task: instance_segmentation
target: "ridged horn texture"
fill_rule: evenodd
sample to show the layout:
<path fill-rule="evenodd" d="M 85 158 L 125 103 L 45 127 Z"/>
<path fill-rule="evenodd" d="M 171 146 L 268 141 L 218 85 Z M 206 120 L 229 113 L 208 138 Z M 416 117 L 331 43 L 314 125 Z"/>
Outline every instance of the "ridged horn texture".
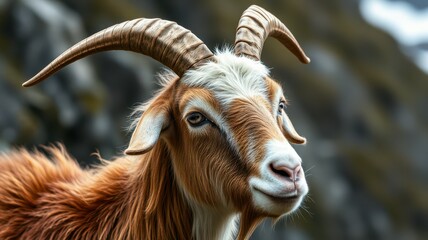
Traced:
<path fill-rule="evenodd" d="M 253 59 L 259 62 L 261 55 L 263 46 L 266 38 L 270 36 L 278 40 L 286 47 L 303 63 L 309 63 L 310 59 L 306 55 L 295 38 L 285 25 L 271 13 L 260 7 L 252 4 L 247 10 L 246 9 L 240 19 L 237 29 L 234 49 L 235 55 L 239 56 L 243 55 Z"/>
<path fill-rule="evenodd" d="M 201 63 L 209 60 L 214 61 L 214 55 L 201 40 L 188 30 L 180 26 L 174 22 L 160 19 L 153 19 L 141 18 L 128 21 L 112 26 L 97 33 L 79 42 L 67 50 L 48 65 L 32 78 L 23 84 L 24 87 L 32 86 L 45 79 L 65 66 L 77 60 L 89 55 L 99 52 L 113 50 L 126 50 L 141 53 L 149 56 L 157 60 L 174 71 L 177 75 L 182 76 L 186 70 Z"/>

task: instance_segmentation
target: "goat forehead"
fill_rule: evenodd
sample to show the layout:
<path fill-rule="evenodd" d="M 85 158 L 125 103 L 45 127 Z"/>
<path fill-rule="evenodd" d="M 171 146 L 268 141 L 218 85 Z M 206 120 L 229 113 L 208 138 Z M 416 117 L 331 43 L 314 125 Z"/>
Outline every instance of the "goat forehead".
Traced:
<path fill-rule="evenodd" d="M 269 96 L 267 83 L 266 82 L 269 72 L 267 68 L 263 64 L 244 57 L 238 57 L 228 51 L 224 51 L 216 54 L 218 61 L 216 62 L 210 62 L 194 70 L 187 71 L 181 82 L 190 87 L 200 87 L 211 91 L 216 98 L 221 104 L 226 106 L 236 98 L 252 98 L 256 96 L 261 96 L 268 100 Z"/>

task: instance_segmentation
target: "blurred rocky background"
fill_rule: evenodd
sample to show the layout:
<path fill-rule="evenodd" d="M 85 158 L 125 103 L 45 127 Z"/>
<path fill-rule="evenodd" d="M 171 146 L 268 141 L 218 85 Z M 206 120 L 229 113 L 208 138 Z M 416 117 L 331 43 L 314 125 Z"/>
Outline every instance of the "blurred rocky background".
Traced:
<path fill-rule="evenodd" d="M 155 76 L 164 67 L 147 57 L 129 52 L 115 52 L 101 53 L 74 63 L 36 87 L 25 89 L 20 85 L 67 48 L 87 36 L 116 23 L 139 17 L 158 17 L 175 21 L 194 32 L 212 49 L 233 43 L 236 25 L 242 11 L 252 4 L 261 5 L 283 20 L 292 31 L 313 61 L 308 65 L 302 65 L 275 40 L 266 41 L 262 59 L 272 70 L 272 76 L 282 82 L 291 104 L 288 108 L 289 115 L 300 133 L 308 138 L 308 145 L 295 147 L 303 159 L 311 194 L 297 213 L 283 219 L 273 227 L 272 222 L 266 220 L 251 239 L 428 239 L 428 77 L 412 60 L 411 54 L 391 36 L 366 22 L 360 12 L 360 0 L 274 0 L 266 1 L 130 0 L 125 1 L 105 0 L 0 0 L 0 150 L 4 151 L 21 146 L 32 148 L 57 142 L 63 142 L 74 156 L 85 166 L 98 162 L 92 153 L 98 150 L 105 159 L 122 153 L 130 136 L 125 129 L 129 123 L 127 118 L 136 104 L 147 100 L 158 87 Z M 426 1 L 415 1 L 419 9 L 427 6 Z"/>

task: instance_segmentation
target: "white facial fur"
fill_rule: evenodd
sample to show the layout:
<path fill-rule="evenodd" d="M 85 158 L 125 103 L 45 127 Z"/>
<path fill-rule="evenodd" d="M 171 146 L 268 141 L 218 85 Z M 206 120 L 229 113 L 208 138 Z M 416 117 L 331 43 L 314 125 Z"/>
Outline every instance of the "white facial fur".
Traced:
<path fill-rule="evenodd" d="M 204 65 L 195 70 L 189 70 L 183 77 L 181 82 L 191 87 L 203 87 L 211 91 L 215 94 L 216 98 L 220 100 L 222 105 L 226 106 L 234 99 L 240 97 L 267 96 L 265 80 L 269 73 L 268 69 L 263 64 L 244 57 L 238 57 L 228 50 L 216 53 L 217 62 L 211 62 Z"/>

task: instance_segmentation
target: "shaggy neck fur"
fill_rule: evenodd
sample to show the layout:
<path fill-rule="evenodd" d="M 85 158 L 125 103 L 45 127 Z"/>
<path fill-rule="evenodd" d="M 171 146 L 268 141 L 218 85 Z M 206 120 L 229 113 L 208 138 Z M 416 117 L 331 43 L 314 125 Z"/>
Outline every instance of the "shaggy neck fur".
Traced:
<path fill-rule="evenodd" d="M 63 149 L 51 149 L 53 162 L 41 154 L 35 157 L 24 151 L 0 157 L 0 181 L 5 187 L 0 189 L 0 239 L 118 239 L 231 239 L 234 227 L 234 215 L 216 211 L 193 204 L 190 205 L 180 190 L 174 176 L 168 151 L 163 143 L 159 142 L 150 152 L 142 156 L 120 158 L 93 172 L 81 170 Z"/>
<path fill-rule="evenodd" d="M 208 208 L 210 207 L 193 206 L 192 209 L 194 215 L 194 219 L 192 233 L 195 239 L 232 239 L 235 232 L 236 226 L 236 215 L 228 211 L 223 211 L 216 209 Z"/>

